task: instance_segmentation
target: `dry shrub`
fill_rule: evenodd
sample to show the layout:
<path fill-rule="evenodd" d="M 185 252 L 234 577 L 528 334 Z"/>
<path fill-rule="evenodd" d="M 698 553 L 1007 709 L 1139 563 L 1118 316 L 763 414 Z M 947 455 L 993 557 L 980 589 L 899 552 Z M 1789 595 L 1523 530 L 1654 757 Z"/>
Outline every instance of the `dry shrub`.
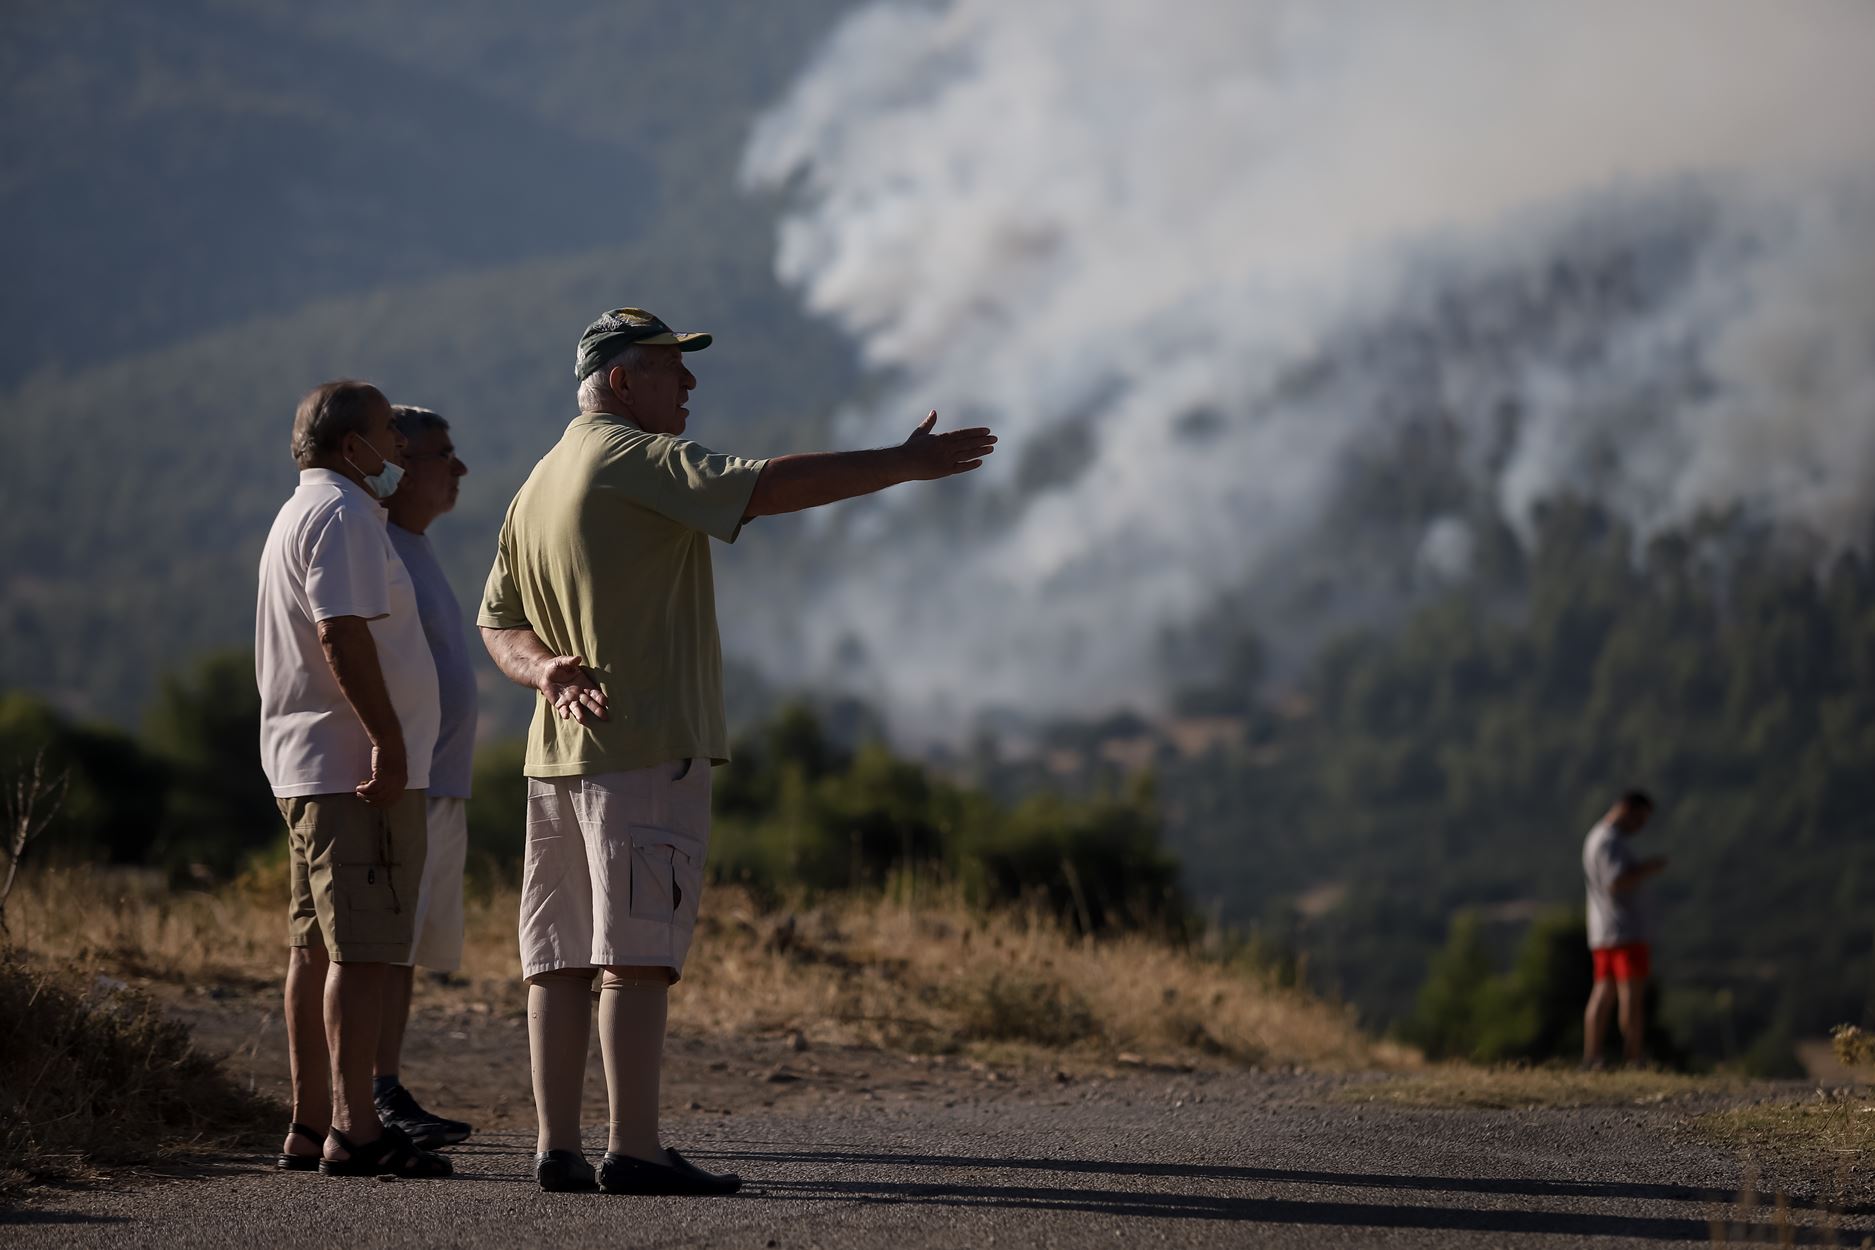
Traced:
<path fill-rule="evenodd" d="M 1875 1067 L 1875 1034 L 1850 1024 L 1839 1024 L 1832 1032 L 1832 1043 L 1834 1052 L 1840 1063 L 1849 1068 Z"/>
<path fill-rule="evenodd" d="M 1096 1037 L 1099 1030 L 1093 1012 L 1084 1000 L 1057 982 L 1022 973 L 993 972 L 987 980 L 968 982 L 956 999 L 960 1036 L 971 1040 L 1027 1043 L 1048 1048 L 1065 1048 Z"/>
<path fill-rule="evenodd" d="M 164 1018 L 149 1000 L 121 986 L 98 980 L 81 992 L 10 955 L 0 958 L 0 1199 L 16 1192 L 25 1180 L 71 1177 L 96 1166 L 146 1162 L 194 1144 L 224 1144 L 282 1126 L 286 1109 L 236 1086 L 216 1061 L 193 1050 L 187 1028 Z"/>
<path fill-rule="evenodd" d="M 952 889 L 926 886 L 913 896 L 853 895 L 769 912 L 735 889 L 713 888 L 686 977 L 673 999 L 673 1020 L 680 1026 L 729 1032 L 800 1030 L 815 1040 L 949 1051 L 972 1042 L 1013 1042 L 1047 1052 L 1078 1050 L 1092 1057 L 1120 1053 L 1217 1066 L 1297 1065 L 1341 1069 L 1411 1064 L 1414 1053 L 1364 1036 L 1347 1010 L 1280 983 L 1267 969 L 1206 959 L 1193 951 L 1140 935 L 1088 941 L 1040 910 L 974 910 Z"/>

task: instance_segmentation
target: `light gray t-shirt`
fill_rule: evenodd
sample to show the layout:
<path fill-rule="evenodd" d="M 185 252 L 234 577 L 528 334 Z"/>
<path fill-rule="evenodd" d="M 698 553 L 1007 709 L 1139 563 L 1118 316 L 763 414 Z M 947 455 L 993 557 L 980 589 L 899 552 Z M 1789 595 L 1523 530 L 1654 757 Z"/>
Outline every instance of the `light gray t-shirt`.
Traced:
<path fill-rule="evenodd" d="M 391 522 L 387 527 L 388 534 L 413 583 L 419 617 L 435 663 L 439 694 L 440 724 L 430 770 L 428 792 L 432 796 L 469 798 L 477 724 L 477 688 L 470 650 L 467 619 L 425 535 L 412 533 Z"/>
<path fill-rule="evenodd" d="M 1592 828 L 1584 842 L 1582 858 L 1587 890 L 1588 943 L 1592 950 L 1650 941 L 1651 925 L 1645 882 L 1619 894 L 1612 888 L 1616 880 L 1638 864 L 1627 837 L 1605 820 Z"/>

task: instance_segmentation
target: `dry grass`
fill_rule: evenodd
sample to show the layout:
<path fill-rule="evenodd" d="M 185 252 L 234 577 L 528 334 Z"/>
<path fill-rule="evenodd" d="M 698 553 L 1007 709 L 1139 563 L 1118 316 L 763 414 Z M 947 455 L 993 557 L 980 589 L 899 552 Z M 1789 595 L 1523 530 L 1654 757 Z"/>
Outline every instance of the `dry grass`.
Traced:
<path fill-rule="evenodd" d="M 1875 1067 L 1875 1033 L 1845 1023 L 1837 1026 L 1832 1032 L 1832 1050 L 1838 1061 L 1846 1068 Z"/>
<path fill-rule="evenodd" d="M 1292 1065 L 1331 1069 L 1408 1066 L 1416 1060 L 1411 1051 L 1363 1036 L 1349 1011 L 1280 985 L 1259 968 L 1206 958 L 1142 936 L 1085 942 L 1041 912 L 975 912 L 952 889 L 930 886 L 903 889 L 898 900 L 876 895 L 766 910 L 738 888 L 712 887 L 684 981 L 672 997 L 673 1026 L 680 1031 L 759 1035 L 801 1031 L 810 1041 L 931 1052 L 995 1048 L 1000 1058 L 1107 1061 L 1122 1057 L 1200 1067 Z M 143 876 L 78 872 L 41 874 L 22 887 L 14 909 L 15 934 L 33 957 L 93 971 L 201 985 L 273 982 L 282 972 L 286 887 L 278 869 L 261 870 L 216 893 L 174 892 Z M 520 1011 L 522 996 L 515 942 L 516 896 L 506 889 L 470 901 L 463 981 L 450 988 L 424 983 L 420 995 L 472 996 L 502 1011 Z"/>
<path fill-rule="evenodd" d="M 146 999 L 118 983 L 74 979 L 33 969 L 9 953 L 0 955 L 0 1206 L 16 1197 L 27 1181 L 86 1176 L 94 1167 L 157 1159 L 199 1146 L 249 1142 L 284 1119 L 284 1109 L 237 1086 L 214 1059 L 195 1051 L 186 1028 L 166 1018 Z"/>
<path fill-rule="evenodd" d="M 1820 1091 L 1802 1102 L 1776 1102 L 1730 1108 L 1697 1117 L 1692 1126 L 1703 1135 L 1739 1147 L 1807 1164 L 1826 1176 L 1856 1171 L 1865 1176 L 1875 1156 L 1875 1094 L 1865 1090 Z"/>
<path fill-rule="evenodd" d="M 1475 1067 L 1458 1064 L 1442 1064 L 1411 1075 L 1351 1087 L 1340 1094 L 1344 1100 L 1371 1101 L 1422 1108 L 1454 1107 L 1504 1109 L 1655 1105 L 1687 1097 L 1738 1093 L 1744 1086 L 1733 1078 L 1638 1070 L 1588 1072 L 1556 1067 Z"/>

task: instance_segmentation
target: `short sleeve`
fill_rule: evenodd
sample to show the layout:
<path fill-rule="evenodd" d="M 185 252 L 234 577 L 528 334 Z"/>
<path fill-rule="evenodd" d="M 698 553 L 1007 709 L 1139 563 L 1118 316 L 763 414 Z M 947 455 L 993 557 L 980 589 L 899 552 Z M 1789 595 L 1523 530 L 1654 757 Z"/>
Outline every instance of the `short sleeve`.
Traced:
<path fill-rule="evenodd" d="M 636 453 L 608 466 L 624 478 L 614 483 L 636 502 L 678 524 L 727 542 L 735 541 L 765 460 L 753 460 L 712 451 L 697 443 L 673 437 L 656 437 L 641 444 Z"/>
<path fill-rule="evenodd" d="M 371 620 L 386 617 L 390 612 L 389 591 L 391 554 L 383 527 L 377 520 L 352 508 L 336 507 L 313 535 L 307 558 L 305 593 L 314 622 L 350 616 Z"/>
<path fill-rule="evenodd" d="M 508 531 L 505 524 L 497 544 L 496 557 L 487 579 L 477 620 L 478 626 L 496 629 L 528 628 L 531 623 L 527 618 L 519 587 L 513 573 Z"/>

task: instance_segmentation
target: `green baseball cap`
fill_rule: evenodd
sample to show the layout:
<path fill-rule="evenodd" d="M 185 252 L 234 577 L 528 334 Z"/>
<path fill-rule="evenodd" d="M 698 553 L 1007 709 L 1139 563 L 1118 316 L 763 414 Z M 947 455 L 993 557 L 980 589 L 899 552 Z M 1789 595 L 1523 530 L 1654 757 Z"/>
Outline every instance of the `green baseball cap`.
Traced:
<path fill-rule="evenodd" d="M 709 347 L 713 335 L 703 332 L 675 332 L 661 319 L 641 308 L 623 307 L 608 311 L 593 321 L 584 331 L 578 343 L 575 367 L 576 381 L 582 381 L 625 347 L 634 343 L 675 346 L 686 353 Z"/>

